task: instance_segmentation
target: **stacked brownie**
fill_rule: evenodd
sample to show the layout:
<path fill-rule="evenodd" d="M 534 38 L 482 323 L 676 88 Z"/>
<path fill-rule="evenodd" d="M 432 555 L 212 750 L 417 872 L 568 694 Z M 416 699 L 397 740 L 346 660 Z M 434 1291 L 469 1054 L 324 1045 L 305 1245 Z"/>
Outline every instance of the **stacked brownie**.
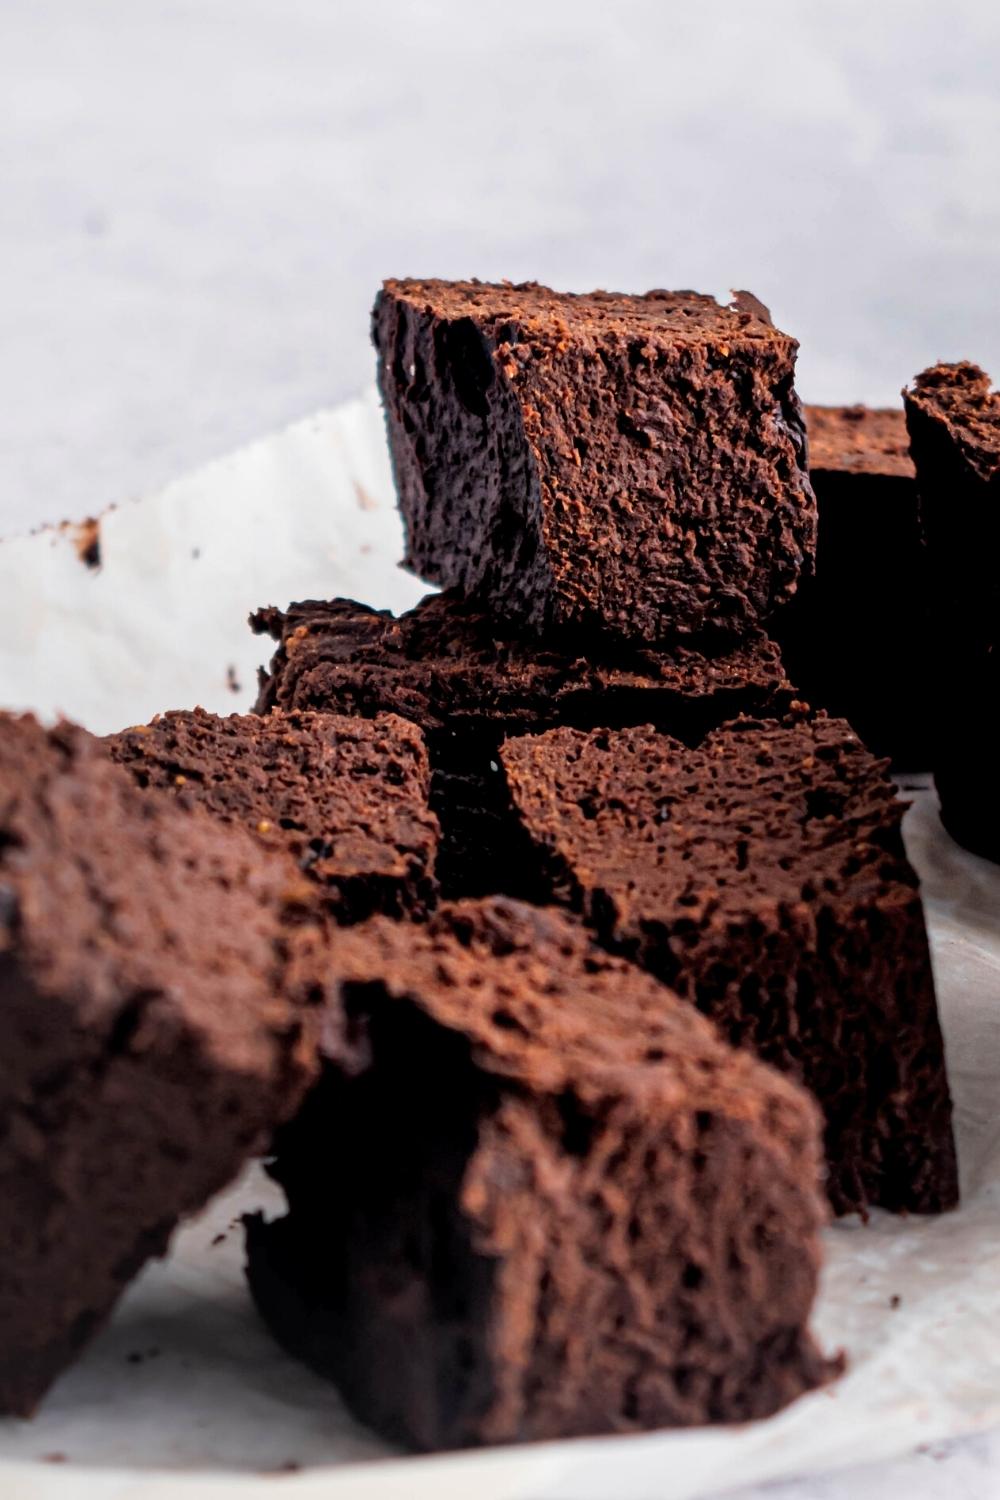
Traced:
<path fill-rule="evenodd" d="M 525 850 L 508 820 L 499 751 L 505 737 L 562 725 L 653 723 L 688 743 L 696 743 L 709 729 L 741 713 L 760 715 L 784 711 L 794 696 L 774 644 L 758 629 L 737 640 L 714 638 L 651 647 L 599 638 L 584 642 L 571 630 L 553 631 L 543 640 L 523 637 L 490 616 L 484 605 L 449 593 L 430 597 L 399 619 L 348 600 L 298 603 L 285 612 L 265 608 L 254 615 L 253 627 L 279 642 L 269 673 L 262 673 L 257 712 L 323 710 L 343 715 L 399 715 L 421 727 L 433 766 L 430 800 L 442 827 L 437 876 L 446 897 L 516 890 L 527 895 Z"/>
<path fill-rule="evenodd" d="M 815 548 L 815 502 L 806 472 L 803 418 L 793 385 L 796 342 L 774 326 L 765 307 L 745 292 L 729 308 L 695 292 L 561 296 L 540 285 L 387 281 L 375 304 L 373 327 L 395 476 L 407 538 L 406 562 L 420 577 L 474 597 L 537 633 L 554 624 L 601 628 L 617 638 L 647 641 L 696 633 L 711 626 L 740 630 L 763 619 L 793 591 Z"/>
<path fill-rule="evenodd" d="M 926 675 L 931 642 L 925 551 L 918 512 L 917 487 L 902 407 L 880 410 L 859 406 L 836 408 L 806 406 L 810 475 L 819 508 L 815 574 L 802 580 L 793 600 L 776 614 L 772 627 L 787 669 L 804 699 L 848 720 L 874 753 L 887 756 L 903 771 L 927 770 L 931 763 L 930 740 L 934 715 L 927 692 Z"/>
<path fill-rule="evenodd" d="M 953 837 L 973 852 L 1000 862 L 1000 793 L 990 754 L 1000 710 L 1000 395 L 992 389 L 989 377 L 973 363 L 937 365 L 921 373 L 904 393 L 907 422 L 915 464 L 932 581 L 933 645 L 932 661 L 936 710 L 933 762 L 943 821 Z"/>

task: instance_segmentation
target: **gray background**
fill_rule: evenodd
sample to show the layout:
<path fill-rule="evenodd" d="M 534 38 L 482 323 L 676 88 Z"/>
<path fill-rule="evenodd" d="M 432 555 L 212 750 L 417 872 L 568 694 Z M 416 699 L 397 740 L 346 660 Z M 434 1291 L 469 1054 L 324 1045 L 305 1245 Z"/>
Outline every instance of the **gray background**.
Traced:
<path fill-rule="evenodd" d="M 0 0 L 0 534 L 87 512 L 159 485 L 183 469 L 357 389 L 372 377 L 366 314 L 379 279 L 388 274 L 539 278 L 565 288 L 750 287 L 801 340 L 800 389 L 808 399 L 891 401 L 915 370 L 937 357 L 973 357 L 1000 374 L 1000 91 L 1000 7 L 990 0 L 699 0 L 694 3 L 399 0 Z"/>
<path fill-rule="evenodd" d="M 1000 375 L 1000 7 L 989 0 L 696 0 L 692 3 L 404 0 L 0 0 L 0 534 L 86 513 L 155 487 L 188 467 L 356 390 L 372 378 L 366 314 L 377 282 L 390 273 L 545 279 L 562 288 L 750 287 L 802 341 L 799 389 L 808 400 L 891 402 L 914 371 L 936 358 L 972 357 Z M 984 1438 L 841 1479 L 768 1490 L 793 1500 L 951 1500 L 1000 1494 L 999 1445 Z"/>

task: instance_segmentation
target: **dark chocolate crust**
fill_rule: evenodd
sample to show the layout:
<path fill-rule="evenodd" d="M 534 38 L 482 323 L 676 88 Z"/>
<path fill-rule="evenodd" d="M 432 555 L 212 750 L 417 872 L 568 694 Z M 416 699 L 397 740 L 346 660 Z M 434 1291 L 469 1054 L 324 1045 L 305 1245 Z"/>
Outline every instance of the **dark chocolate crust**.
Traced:
<path fill-rule="evenodd" d="M 515 813 L 546 864 L 550 894 L 583 914 L 604 943 L 632 957 L 712 1017 L 732 1044 L 747 1045 L 813 1090 L 825 1114 L 829 1196 L 837 1212 L 879 1207 L 928 1213 L 954 1206 L 958 1192 L 948 1084 L 917 876 L 906 860 L 899 827 L 904 807 L 884 772 L 845 723 L 821 716 L 765 722 L 741 721 L 714 732 L 694 751 L 648 728 L 586 734 L 569 729 L 508 741 L 500 751 Z"/>
<path fill-rule="evenodd" d="M 302 918 L 303 881 L 282 855 L 265 856 L 250 835 L 139 793 L 97 740 L 67 723 L 46 732 L 33 719 L 0 715 L 0 1221 L 0 1412 L 28 1415 L 63 1368 L 107 1318 L 121 1292 L 147 1259 L 163 1253 L 178 1216 L 197 1210 L 268 1140 L 274 1125 L 294 1109 L 313 1073 L 321 934 Z"/>
<path fill-rule="evenodd" d="M 168 792 L 183 805 L 201 805 L 223 820 L 249 828 L 269 847 L 283 847 L 321 888 L 327 909 L 342 923 L 355 922 L 375 913 L 422 917 L 435 898 L 433 870 L 439 832 L 437 820 L 429 808 L 430 768 L 421 731 L 397 715 L 380 715 L 368 720 L 309 711 L 220 717 L 198 710 L 171 712 L 107 738 L 112 758 L 127 767 L 138 785 Z"/>
<path fill-rule="evenodd" d="M 335 1379 L 357 1415 L 396 1441 L 424 1449 L 746 1419 L 768 1414 L 832 1374 L 805 1328 L 820 1265 L 819 1122 L 811 1100 L 748 1055 L 731 1052 L 701 1017 L 639 971 L 593 947 L 582 929 L 562 915 L 500 899 L 447 906 L 410 933 L 380 919 L 349 932 L 336 956 L 347 1030 L 328 1035 L 325 1075 L 297 1119 L 279 1134 L 273 1172 L 288 1194 L 287 1218 L 249 1223 L 249 1279 L 257 1304 L 276 1335 L 290 1350 Z"/>
<path fill-rule="evenodd" d="M 815 577 L 804 579 L 791 603 L 775 615 L 770 627 L 781 648 L 786 667 L 806 701 L 847 719 L 874 753 L 889 756 L 899 770 L 929 770 L 933 713 L 927 689 L 927 665 L 930 648 L 926 554 L 920 525 L 916 484 L 902 409 L 874 410 L 863 407 L 829 408 L 806 406 L 811 478 L 818 504 L 818 532 Z"/>
<path fill-rule="evenodd" d="M 972 363 L 938 365 L 922 372 L 904 394 L 907 422 L 915 464 L 930 566 L 935 714 L 933 765 L 943 821 L 954 838 L 970 850 L 1000 863 L 1000 792 L 991 765 L 1000 705 L 1000 395 L 991 388 L 990 377 Z"/>
<path fill-rule="evenodd" d="M 652 642 L 721 627 L 737 631 L 763 620 L 792 593 L 815 548 L 815 503 L 807 475 L 801 410 L 793 388 L 796 341 L 775 328 L 762 304 L 742 293 L 730 308 L 693 292 L 561 295 L 542 286 L 387 280 L 374 306 L 373 331 L 395 475 L 407 538 L 407 566 L 430 581 L 482 600 L 539 634 L 558 624 L 596 625 L 617 637 Z"/>
<path fill-rule="evenodd" d="M 278 643 L 269 671 L 262 674 L 257 711 L 319 709 L 366 716 L 392 711 L 420 726 L 426 737 L 432 765 L 431 801 L 443 827 L 437 872 L 445 895 L 471 895 L 523 886 L 523 848 L 511 835 L 497 753 L 503 737 L 568 723 L 582 726 L 652 723 L 693 744 L 711 728 L 740 713 L 780 713 L 795 697 L 775 645 L 758 631 L 740 641 L 705 639 L 659 651 L 610 645 L 606 639 L 581 639 L 579 632 L 556 632 L 545 645 L 525 641 L 453 594 L 431 596 L 399 619 L 349 600 L 295 603 L 285 612 L 265 608 L 252 617 L 253 628 Z"/>

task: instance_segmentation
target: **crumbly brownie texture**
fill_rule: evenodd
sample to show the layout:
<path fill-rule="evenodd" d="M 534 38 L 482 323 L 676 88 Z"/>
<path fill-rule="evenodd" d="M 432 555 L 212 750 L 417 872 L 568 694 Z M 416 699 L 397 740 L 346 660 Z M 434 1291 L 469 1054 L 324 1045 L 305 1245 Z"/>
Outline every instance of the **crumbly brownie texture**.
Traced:
<path fill-rule="evenodd" d="M 327 905 L 341 922 L 358 921 L 374 913 L 422 916 L 434 899 L 433 868 L 439 829 L 429 805 L 430 768 L 422 735 L 414 725 L 394 715 L 380 715 L 369 721 L 323 713 L 278 711 L 264 719 L 256 715 L 218 717 L 199 709 L 189 712 L 172 712 L 108 738 L 112 758 L 127 766 L 140 786 L 169 790 L 182 804 L 200 804 L 216 815 L 252 829 L 266 844 L 286 848 L 304 871 L 321 884 Z"/>
<path fill-rule="evenodd" d="M 932 715 L 926 680 L 930 643 L 927 604 L 926 554 L 920 527 L 916 484 L 903 411 L 854 408 L 806 407 L 811 478 L 818 502 L 819 522 L 815 577 L 804 580 L 792 602 L 775 616 L 771 628 L 781 647 L 786 667 L 806 700 L 847 719 L 874 753 L 887 755 L 903 770 L 929 770 Z"/>
<path fill-rule="evenodd" d="M 904 398 L 931 568 L 935 686 L 934 768 L 944 824 L 958 841 L 974 852 L 1000 862 L 1000 792 L 989 766 L 1000 708 L 1000 393 L 991 389 L 989 377 L 974 364 L 937 365 L 918 376 Z"/>
<path fill-rule="evenodd" d="M 733 1044 L 746 1045 L 811 1088 L 825 1113 L 830 1200 L 839 1213 L 876 1204 L 892 1210 L 938 1211 L 958 1201 L 951 1107 L 917 876 L 906 860 L 899 827 L 903 808 L 884 772 L 843 721 L 790 716 L 786 722 L 742 721 L 714 732 L 694 751 L 648 728 L 586 734 L 566 729 L 506 743 L 501 756 L 517 814 L 547 866 L 550 894 L 582 912 L 602 941 L 634 958 L 713 1018 Z"/>
<path fill-rule="evenodd" d="M 398 493 L 407 535 L 407 564 L 421 577 L 479 599 L 540 633 L 558 623 L 596 625 L 621 638 L 656 641 L 719 626 L 737 631 L 763 619 L 791 593 L 815 546 L 815 505 L 805 468 L 802 414 L 792 385 L 797 342 L 774 327 L 763 304 L 744 293 L 728 308 L 696 293 L 559 295 L 540 285 L 387 281 L 374 306 L 373 331 Z"/>
<path fill-rule="evenodd" d="M 750 1056 L 729 1050 L 707 1023 L 648 976 L 591 946 L 583 929 L 563 915 L 500 899 L 447 906 L 410 932 L 379 919 L 349 932 L 337 958 L 347 1027 L 330 1029 L 325 1075 L 294 1122 L 279 1133 L 273 1172 L 286 1190 L 290 1213 L 276 1222 L 249 1221 L 249 1279 L 262 1314 L 287 1348 L 336 1380 L 357 1415 L 396 1441 L 423 1449 L 747 1419 L 768 1414 L 833 1373 L 806 1331 L 820 1257 L 819 1126 L 812 1100 Z"/>
<path fill-rule="evenodd" d="M 432 596 L 398 619 L 349 600 L 295 603 L 287 612 L 264 608 L 252 618 L 253 628 L 279 642 L 269 672 L 262 674 L 257 711 L 319 709 L 368 716 L 391 710 L 417 724 L 426 735 L 433 770 L 431 800 L 443 827 L 437 871 L 445 895 L 481 894 L 507 888 L 512 863 L 521 889 L 523 854 L 504 815 L 506 798 L 498 767 L 498 747 L 505 735 L 540 731 L 566 722 L 584 727 L 652 722 L 690 743 L 735 714 L 781 712 L 794 698 L 775 645 L 757 631 L 738 642 L 704 641 L 661 650 L 615 648 L 572 632 L 557 632 L 546 645 L 526 643 L 454 594 Z"/>
<path fill-rule="evenodd" d="M 230 1179 L 296 1105 L 313 1074 L 321 940 L 300 904 L 312 891 L 282 855 L 265 856 L 250 835 L 139 793 L 97 740 L 66 723 L 47 732 L 32 719 L 0 715 L 0 1257 L 0 1412 L 28 1415 L 63 1368 L 106 1319 L 124 1287 L 150 1257 L 163 1253 L 178 1216 L 197 1209 Z"/>

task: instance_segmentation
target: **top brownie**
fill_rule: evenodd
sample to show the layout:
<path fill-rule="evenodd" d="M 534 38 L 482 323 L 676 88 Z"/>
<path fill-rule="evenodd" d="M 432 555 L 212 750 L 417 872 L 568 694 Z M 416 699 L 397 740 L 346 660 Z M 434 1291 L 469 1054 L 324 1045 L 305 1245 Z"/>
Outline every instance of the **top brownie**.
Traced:
<path fill-rule="evenodd" d="M 430 771 L 422 734 L 413 724 L 387 713 L 368 720 L 312 711 L 218 717 L 201 709 L 170 712 L 108 738 L 112 758 L 126 766 L 140 786 L 164 789 L 185 803 L 200 804 L 218 817 L 250 828 L 264 843 L 284 847 L 323 889 L 326 904 L 341 922 L 359 921 L 374 913 L 422 915 L 434 897 L 433 867 L 438 836 L 438 822 L 428 806 Z"/>
<path fill-rule="evenodd" d="M 536 285 L 388 281 L 375 303 L 373 330 L 395 474 L 407 537 L 407 565 L 422 577 L 480 599 L 538 632 L 560 623 L 588 624 L 621 638 L 657 641 L 715 626 L 741 631 L 790 596 L 815 550 L 815 503 L 806 473 L 803 416 L 792 385 L 797 342 L 774 327 L 764 306 L 744 293 L 728 308 L 694 292 L 562 295 Z"/>

